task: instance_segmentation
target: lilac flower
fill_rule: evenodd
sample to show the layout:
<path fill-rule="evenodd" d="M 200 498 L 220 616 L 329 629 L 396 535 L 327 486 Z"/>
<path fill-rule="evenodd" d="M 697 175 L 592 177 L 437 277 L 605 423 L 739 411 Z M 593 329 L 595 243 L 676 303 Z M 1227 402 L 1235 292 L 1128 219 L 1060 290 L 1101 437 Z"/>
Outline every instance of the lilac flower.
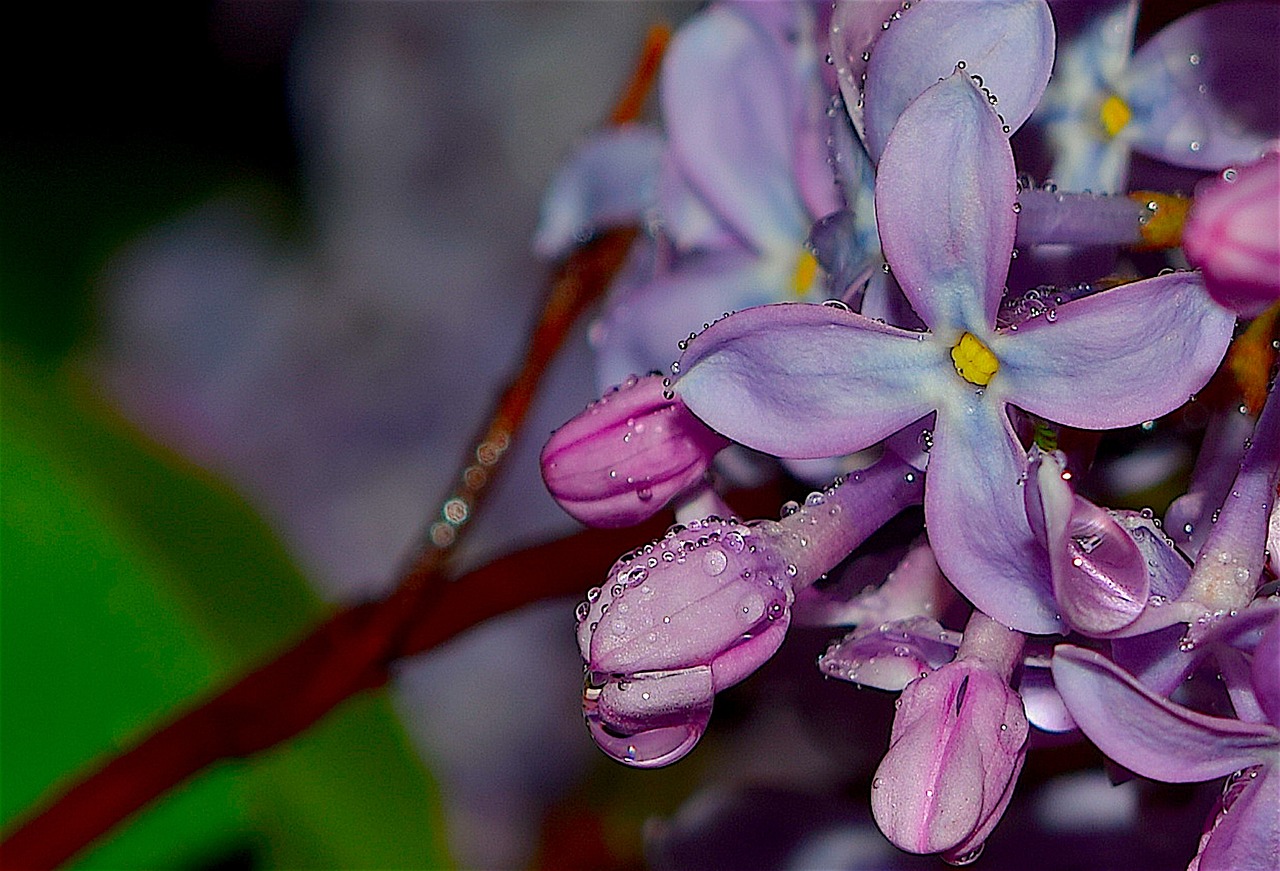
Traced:
<path fill-rule="evenodd" d="M 1280 865 L 1280 697 L 1280 620 L 1274 620 L 1254 650 L 1250 674 L 1253 703 L 1245 708 L 1257 712 L 1258 718 L 1230 719 L 1205 715 L 1167 700 L 1146 687 L 1098 653 L 1066 645 L 1058 647 L 1052 666 L 1057 685 L 1079 727 L 1106 755 L 1145 777 L 1168 782 L 1196 782 L 1232 774 L 1218 811 L 1209 824 L 1192 868 L 1240 871 L 1269 871 Z"/>
<path fill-rule="evenodd" d="M 872 810 L 883 833 L 900 848 L 917 853 L 942 853 L 949 862 L 970 862 L 1006 809 L 1025 757 L 1028 726 L 1021 699 L 1007 682 L 1022 651 L 1023 637 L 975 611 L 956 660 L 909 684 L 902 694 L 892 730 L 889 749 L 873 780 Z"/>
<path fill-rule="evenodd" d="M 840 199 L 827 159 L 827 97 L 822 85 L 810 6 L 798 3 L 717 4 L 688 22 L 675 35 L 663 64 L 660 96 L 666 140 L 656 183 L 656 200 L 642 217 L 660 233 L 660 242 L 626 281 L 616 286 L 605 312 L 592 331 L 601 383 L 616 384 L 631 373 L 665 369 L 674 357 L 676 342 L 727 311 L 785 299 L 822 298 L 822 276 L 805 243 L 814 220 L 839 208 Z"/>
<path fill-rule="evenodd" d="M 1110 193 L 1125 190 L 1131 150 L 1175 165 L 1205 171 L 1255 159 L 1280 131 L 1280 119 L 1275 110 L 1276 82 L 1280 80 L 1280 57 L 1274 49 L 1280 38 L 1280 8 L 1267 2 L 1222 2 L 1188 14 L 1161 30 L 1136 52 L 1132 51 L 1138 1 L 1111 2 L 1101 15 L 1092 6 L 1059 4 L 1059 10 L 1088 12 L 1088 19 L 1073 38 L 1060 42 L 1054 75 L 1032 120 L 1043 129 L 1057 156 L 1050 175 L 1064 190 Z"/>
<path fill-rule="evenodd" d="M 787 508 L 781 521 L 742 522 L 714 517 L 673 527 L 666 536 L 617 561 L 604 586 L 592 589 L 577 611 L 579 647 L 588 672 L 583 707 L 592 736 L 606 753 L 627 764 L 643 768 L 670 764 L 688 753 L 706 728 L 715 693 L 744 679 L 777 651 L 787 630 L 796 591 L 812 583 L 900 509 L 920 499 L 920 475 L 903 476 L 901 461 L 890 461 L 867 471 L 862 477 L 810 495 L 804 505 Z"/>
<path fill-rule="evenodd" d="M 864 448 L 935 412 L 925 503 L 930 539 L 943 572 L 978 608 L 1019 631 L 1052 632 L 1063 627 L 1017 486 L 1027 461 L 1005 411 L 1008 404 L 1073 427 L 1110 428 L 1136 424 L 1175 409 L 1208 380 L 1226 350 L 1234 319 L 1209 301 L 1196 274 L 1169 274 L 1073 300 L 1033 321 L 997 330 L 995 322 L 1015 231 L 1013 159 L 999 120 L 967 76 L 957 73 L 928 89 L 904 111 L 880 161 L 875 203 L 884 252 L 910 302 L 930 332 L 909 332 L 826 306 L 784 305 L 756 308 L 719 321 L 689 345 L 676 389 L 694 413 L 723 434 L 756 449 L 787 457 L 832 456 Z"/>
<path fill-rule="evenodd" d="M 661 374 L 638 379 L 634 376 L 605 395 L 553 433 L 541 454 L 542 475 L 548 490 L 565 511 L 588 526 L 617 527 L 637 524 L 663 508 L 672 499 L 704 479 L 714 455 L 730 442 L 705 426 L 666 390 Z"/>
<path fill-rule="evenodd" d="M 1272 151 L 1257 162 L 1236 170 L 1226 170 L 1220 179 L 1199 187 L 1184 230 L 1183 243 L 1188 260 L 1204 271 L 1206 287 L 1217 301 L 1244 317 L 1255 317 L 1280 300 L 1280 151 Z"/>

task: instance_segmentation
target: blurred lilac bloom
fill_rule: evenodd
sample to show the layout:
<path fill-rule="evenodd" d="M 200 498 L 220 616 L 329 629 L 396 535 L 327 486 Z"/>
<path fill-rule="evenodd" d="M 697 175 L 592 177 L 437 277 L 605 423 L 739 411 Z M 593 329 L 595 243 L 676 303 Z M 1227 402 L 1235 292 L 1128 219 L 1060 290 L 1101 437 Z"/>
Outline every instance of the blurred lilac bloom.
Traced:
<path fill-rule="evenodd" d="M 1054 75 L 1032 120 L 1043 129 L 1056 156 L 1050 175 L 1063 190 L 1113 193 L 1126 188 L 1131 150 L 1174 165 L 1208 172 L 1256 159 L 1280 131 L 1280 114 L 1276 113 L 1277 84 L 1280 80 L 1280 6 L 1261 2 L 1224 2 L 1192 12 L 1162 29 L 1136 52 L 1132 50 L 1139 4 L 1136 0 L 1110 3 L 1100 15 L 1094 5 L 1058 3 L 1058 12 L 1090 16 L 1074 36 L 1060 42 Z"/>
<path fill-rule="evenodd" d="M 587 670 L 583 709 L 593 737 L 606 753 L 626 764 L 644 768 L 669 764 L 686 755 L 706 729 L 715 693 L 744 679 L 773 655 L 786 633 L 796 592 L 813 583 L 888 519 L 920 498 L 920 475 L 905 480 L 898 466 L 885 465 L 856 481 L 847 481 L 809 495 L 804 504 L 785 507 L 782 520 L 745 523 L 715 516 L 672 527 L 666 536 L 618 560 L 603 586 L 592 589 L 577 611 L 579 648 Z"/>
<path fill-rule="evenodd" d="M 917 853 L 941 853 L 949 862 L 970 862 L 1006 809 L 1024 760 L 1029 727 L 1019 695 L 1008 685 L 1009 678 L 1021 655 L 1024 638 L 975 611 L 955 661 L 909 684 L 902 694 L 892 730 L 889 750 L 874 776 L 872 794 L 872 812 L 885 835 L 900 848 Z"/>
<path fill-rule="evenodd" d="M 717 4 L 679 28 L 663 62 L 660 97 L 666 140 L 657 171 L 655 200 L 641 215 L 660 237 L 635 259 L 635 268 L 615 287 L 603 315 L 592 331 L 601 384 L 616 384 L 632 373 L 666 369 L 676 353 L 676 342 L 728 311 L 785 299 L 822 298 L 824 279 L 805 243 L 814 220 L 835 210 L 842 204 L 827 157 L 828 99 L 821 80 L 811 6 L 797 3 L 758 4 Z M 559 216 L 552 206 L 544 216 L 544 228 L 603 222 L 603 217 Z M 631 158 L 642 163 L 647 187 L 652 157 L 647 149 Z"/>
<path fill-rule="evenodd" d="M 1162 698 L 1097 652 L 1065 645 L 1058 647 L 1052 666 L 1057 685 L 1079 727 L 1106 755 L 1143 776 L 1167 782 L 1195 782 L 1230 775 L 1217 815 L 1209 822 L 1192 868 L 1240 871 L 1270 871 L 1280 865 L 1280 709 L 1280 620 L 1274 619 L 1253 652 L 1249 673 L 1257 718 L 1232 719 L 1205 715 Z"/>
<path fill-rule="evenodd" d="M 1070 426 L 1099 429 L 1132 425 L 1175 409 L 1207 381 L 1225 352 L 1234 319 L 1208 299 L 1195 273 L 1169 274 L 1071 301 L 1030 322 L 995 328 L 1014 237 L 1016 188 L 1012 154 L 998 118 L 967 76 L 959 72 L 926 90 L 902 115 L 880 163 L 876 195 L 877 216 L 885 254 L 911 304 L 930 332 L 910 332 L 825 306 L 783 305 L 756 308 L 719 321 L 690 344 L 675 388 L 696 415 L 730 438 L 762 451 L 785 457 L 822 457 L 857 451 L 936 411 L 924 506 L 930 539 L 943 572 L 978 608 L 1019 631 L 1045 633 L 1064 627 L 1051 595 L 1049 573 L 1027 521 L 1019 484 L 1027 461 L 1005 410 L 1009 404 Z"/>
<path fill-rule="evenodd" d="M 697 419 L 666 389 L 662 375 L 650 375 L 643 378 L 630 377 L 554 432 L 541 453 L 542 475 L 548 490 L 565 511 L 586 525 L 600 527 L 620 527 L 637 524 L 663 509 L 672 499 L 704 480 L 713 457 L 730 442 Z"/>
<path fill-rule="evenodd" d="M 1214 299 L 1243 317 L 1255 317 L 1280 300 L 1280 151 L 1272 151 L 1255 163 L 1223 173 L 1221 178 L 1199 186 L 1183 232 L 1183 246 L 1189 262 L 1204 271 L 1206 286 Z"/>

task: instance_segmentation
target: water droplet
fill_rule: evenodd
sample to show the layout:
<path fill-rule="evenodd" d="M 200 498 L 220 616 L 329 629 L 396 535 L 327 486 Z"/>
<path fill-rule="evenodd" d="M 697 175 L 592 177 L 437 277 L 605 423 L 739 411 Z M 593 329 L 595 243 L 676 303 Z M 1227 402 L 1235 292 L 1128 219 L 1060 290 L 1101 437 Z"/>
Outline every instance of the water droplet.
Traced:
<path fill-rule="evenodd" d="M 650 501 L 653 497 L 653 492 L 651 488 L 647 487 L 641 487 L 636 492 L 637 498 L 641 501 Z"/>
<path fill-rule="evenodd" d="M 792 500 L 789 500 L 782 505 L 780 509 L 780 517 L 785 518 L 790 516 L 796 513 L 800 507 L 798 503 Z"/>
<path fill-rule="evenodd" d="M 717 576 L 723 573 L 726 569 L 728 560 L 724 552 L 717 548 L 707 550 L 703 558 L 703 570 L 710 576 Z"/>
<path fill-rule="evenodd" d="M 980 856 L 984 848 L 985 844 L 980 844 L 972 850 L 961 856 L 950 858 L 944 857 L 944 861 L 953 866 L 965 866 L 974 863 Z"/>
<path fill-rule="evenodd" d="M 589 589 L 587 593 L 587 601 L 590 603 L 595 603 L 600 598 L 602 591 L 601 587 L 597 586 Z"/>
<path fill-rule="evenodd" d="M 873 779 L 872 788 L 875 789 L 880 789 L 884 784 L 883 778 L 877 777 Z"/>

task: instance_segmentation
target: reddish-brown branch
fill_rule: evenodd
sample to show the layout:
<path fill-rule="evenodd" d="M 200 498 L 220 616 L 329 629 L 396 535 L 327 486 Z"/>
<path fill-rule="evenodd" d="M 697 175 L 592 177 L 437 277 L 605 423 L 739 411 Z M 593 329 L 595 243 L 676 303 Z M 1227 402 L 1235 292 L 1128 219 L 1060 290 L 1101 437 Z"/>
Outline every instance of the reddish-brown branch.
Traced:
<path fill-rule="evenodd" d="M 385 683 L 394 660 L 430 649 L 483 620 L 539 599 L 579 593 L 599 577 L 618 553 L 660 529 L 658 520 L 641 529 L 585 533 L 498 561 L 452 584 L 443 580 L 444 561 L 479 502 L 526 415 L 543 373 L 580 314 L 600 297 L 625 258 L 636 232 L 630 228 L 605 232 L 575 252 L 555 273 L 542 313 L 530 338 L 519 373 L 497 401 L 488 426 L 464 461 L 457 488 L 443 501 L 440 516 L 389 598 L 342 609 L 291 648 L 80 778 L 13 830 L 0 845 L 0 864 L 5 868 L 44 869 L 64 863 L 142 807 L 217 760 L 248 757 L 300 733 L 350 696 Z M 634 73 L 609 120 L 615 125 L 636 119 L 651 88 L 670 28 L 653 27 Z"/>

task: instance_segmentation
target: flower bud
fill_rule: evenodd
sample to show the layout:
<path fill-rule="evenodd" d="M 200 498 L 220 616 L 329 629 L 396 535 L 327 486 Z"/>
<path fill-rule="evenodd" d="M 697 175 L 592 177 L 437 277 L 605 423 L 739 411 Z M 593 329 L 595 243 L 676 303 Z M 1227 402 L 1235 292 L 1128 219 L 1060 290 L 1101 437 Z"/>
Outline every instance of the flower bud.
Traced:
<path fill-rule="evenodd" d="M 1021 699 L 1001 675 L 981 661 L 960 658 L 909 684 L 902 694 L 892 730 L 890 747 L 873 780 L 872 808 L 877 823 L 888 839 L 900 848 L 915 853 L 941 853 L 950 861 L 965 861 L 980 848 L 1007 806 L 1025 755 L 1028 726 Z"/>
<path fill-rule="evenodd" d="M 1255 163 L 1236 170 L 1228 169 L 1219 180 L 1198 188 L 1183 234 L 1184 251 L 1191 264 L 1203 270 L 1207 288 L 1216 301 L 1244 317 L 1256 316 L 1280 299 L 1280 152 L 1272 151 Z"/>
<path fill-rule="evenodd" d="M 567 513 L 585 524 L 598 527 L 621 527 L 636 524 L 658 512 L 673 498 L 703 478 L 715 454 L 730 442 L 703 424 L 664 385 L 663 377 L 655 374 L 640 378 L 634 376 L 610 391 L 551 435 L 541 454 L 542 475 L 549 491 Z"/>
<path fill-rule="evenodd" d="M 744 679 L 778 650 L 789 623 L 796 566 L 788 561 L 783 545 L 787 535 L 778 522 L 762 521 L 749 525 L 714 517 L 670 529 L 665 537 L 621 558 L 611 569 L 605 586 L 593 588 L 578 609 L 578 642 L 587 670 L 583 709 L 594 740 L 613 758 L 636 767 L 654 767 L 676 761 L 691 749 L 708 725 L 714 693 Z"/>

